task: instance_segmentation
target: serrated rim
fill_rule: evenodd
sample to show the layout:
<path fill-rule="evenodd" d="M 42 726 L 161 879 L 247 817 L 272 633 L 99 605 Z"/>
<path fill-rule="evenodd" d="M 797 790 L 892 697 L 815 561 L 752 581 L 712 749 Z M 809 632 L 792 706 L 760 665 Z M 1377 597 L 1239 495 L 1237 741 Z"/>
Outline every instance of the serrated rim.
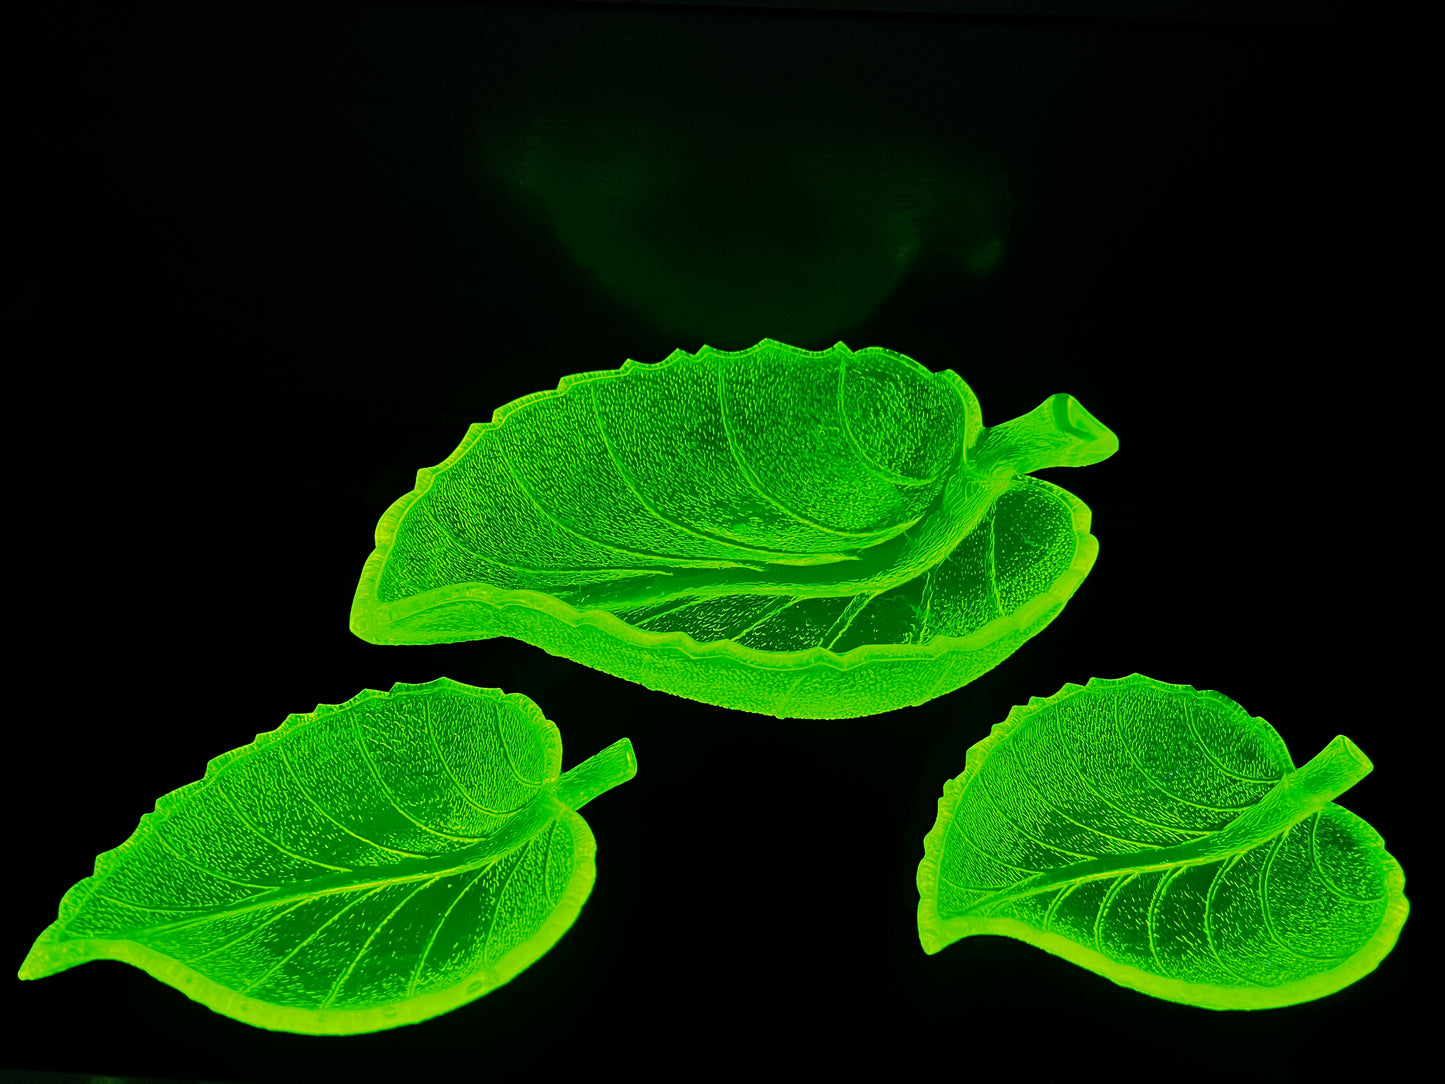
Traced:
<path fill-rule="evenodd" d="M 176 788 L 157 798 L 153 810 L 141 816 L 134 831 L 120 844 L 97 855 L 92 873 L 68 890 L 61 900 L 57 919 L 44 933 L 63 923 L 67 915 L 83 905 L 99 885 L 90 883 L 104 876 L 142 836 L 148 836 L 158 830 L 176 807 L 185 803 L 214 781 L 228 767 L 290 735 L 311 722 L 348 710 L 368 701 L 419 692 L 423 693 L 446 689 L 498 702 L 512 698 L 535 713 L 543 734 L 556 735 L 555 743 L 549 742 L 549 758 L 544 783 L 554 781 L 559 776 L 562 745 L 560 730 L 530 698 L 520 693 L 508 693 L 498 688 L 472 686 L 443 676 L 424 683 L 396 682 L 390 690 L 364 689 L 341 704 L 318 704 L 312 712 L 290 714 L 275 728 L 257 734 L 250 743 L 217 755 L 209 760 L 200 778 Z M 72 899 L 72 895 L 88 884 L 88 890 Z M 551 763 L 555 748 L 557 764 Z"/>
<path fill-rule="evenodd" d="M 596 875 L 596 842 L 588 824 L 575 810 L 563 809 L 557 817 L 569 821 L 575 843 L 573 876 L 544 922 L 528 940 L 508 952 L 492 966 L 479 969 L 444 989 L 414 996 L 387 1013 L 386 1008 L 316 1011 L 276 1005 L 240 994 L 200 974 L 184 964 L 136 942 L 86 939 L 84 956 L 58 970 L 105 958 L 133 965 L 208 1009 L 251 1026 L 300 1034 L 345 1035 L 374 1032 L 425 1021 L 468 1004 L 506 984 L 546 955 L 575 923 L 594 886 Z M 44 974 L 20 977 L 40 978 L 57 972 L 48 970 Z M 470 987 L 478 981 L 483 984 L 473 992 Z"/>
<path fill-rule="evenodd" d="M 983 928 L 950 938 L 936 905 L 943 844 L 966 784 L 981 771 L 990 754 L 999 744 L 1043 709 L 1091 688 L 1116 688 L 1142 685 L 1210 698 L 1267 727 L 1278 739 L 1292 767 L 1297 767 L 1281 734 L 1265 719 L 1252 715 L 1236 701 L 1221 692 L 1153 679 L 1137 672 L 1122 678 L 1089 678 L 1082 686 L 1069 681 L 1049 697 L 1031 697 L 1025 705 L 1014 705 L 1006 717 L 966 751 L 964 771 L 945 782 L 934 824 L 924 838 L 924 853 L 915 878 L 920 897 L 916 918 L 920 943 L 929 956 L 969 936 L 994 935 L 1010 937 L 1067 960 L 1114 984 L 1177 1003 L 1219 1011 L 1285 1007 L 1318 999 L 1339 991 L 1373 971 L 1394 947 L 1409 913 L 1403 868 L 1386 849 L 1381 834 L 1380 852 L 1385 878 L 1385 911 L 1376 932 L 1340 966 L 1294 982 L 1256 990 L 1244 989 L 1226 999 L 1208 997 L 1209 988 L 1179 979 L 1155 975 L 1116 961 L 1060 935 L 1038 930 L 1015 919 L 989 919 L 979 923 Z"/>
<path fill-rule="evenodd" d="M 947 653 L 979 650 L 1027 627 L 1053 606 L 1068 603 L 1097 560 L 1098 541 L 1091 533 L 1091 511 L 1076 495 L 1046 480 L 1023 475 L 1031 485 L 1042 487 L 1069 508 L 1075 543 L 1073 559 L 1048 590 L 1036 595 L 1012 614 L 995 619 L 964 637 L 934 636 L 926 645 L 865 644 L 840 654 L 819 646 L 788 652 L 763 651 L 724 640 L 703 644 L 682 632 L 651 632 L 629 624 L 605 609 L 580 610 L 541 590 L 502 590 L 481 581 L 451 585 L 390 603 L 375 603 L 381 574 L 408 510 L 426 495 L 435 479 L 459 461 L 484 434 L 530 403 L 564 395 L 574 385 L 596 379 L 617 378 L 639 368 L 656 369 L 707 355 L 734 356 L 749 354 L 766 345 L 799 355 L 821 357 L 841 348 L 849 357 L 857 353 L 841 341 L 824 350 L 808 350 L 765 338 L 753 347 L 727 352 L 704 345 L 693 355 L 678 348 L 658 363 L 642 363 L 629 359 L 619 368 L 584 372 L 563 377 L 556 388 L 532 393 L 495 409 L 490 422 L 472 424 L 457 447 L 440 464 L 418 470 L 414 488 L 391 503 L 375 527 L 373 549 L 364 563 L 350 609 L 349 628 L 361 639 L 377 643 L 368 634 L 429 610 L 461 600 L 501 610 L 520 606 L 546 615 L 573 629 L 589 625 L 614 638 L 648 650 L 673 650 L 691 659 L 728 658 L 754 669 L 792 671 L 824 667 L 845 671 L 878 661 L 934 660 Z M 952 369 L 935 372 L 903 354 L 881 347 L 868 347 L 898 357 L 930 375 L 952 379 L 968 393 L 967 403 L 976 411 L 977 399 Z M 384 623 L 376 618 L 382 609 L 389 615 Z"/>
<path fill-rule="evenodd" d="M 344 1035 L 379 1030 L 420 1022 L 471 1002 L 511 980 L 549 951 L 577 919 L 595 881 L 596 840 L 578 811 L 560 807 L 554 819 L 567 819 L 574 836 L 574 874 L 549 914 L 533 935 L 489 967 L 482 968 L 445 989 L 414 997 L 399 1005 L 369 1009 L 316 1011 L 276 1005 L 243 995 L 138 942 L 87 937 L 60 939 L 61 928 L 100 889 L 102 880 L 133 849 L 159 829 L 174 810 L 217 779 L 229 767 L 291 735 L 308 724 L 374 700 L 447 690 L 499 704 L 511 700 L 547 742 L 548 758 L 544 784 L 558 779 L 563 752 L 560 730 L 530 697 L 493 687 L 474 686 L 443 676 L 424 683 L 396 682 L 390 690 L 363 689 L 342 704 L 318 704 L 312 712 L 290 714 L 274 729 L 257 734 L 251 743 L 210 758 L 202 777 L 161 795 L 124 841 L 96 856 L 91 874 L 73 885 L 62 896 L 55 919 L 37 936 L 17 974 L 20 979 L 39 979 L 93 960 L 109 959 L 132 964 L 208 1008 L 253 1026 L 299 1033 Z M 55 949 L 67 945 L 72 957 L 53 968 Z M 478 981 L 484 984 L 473 993 L 467 989 Z"/>

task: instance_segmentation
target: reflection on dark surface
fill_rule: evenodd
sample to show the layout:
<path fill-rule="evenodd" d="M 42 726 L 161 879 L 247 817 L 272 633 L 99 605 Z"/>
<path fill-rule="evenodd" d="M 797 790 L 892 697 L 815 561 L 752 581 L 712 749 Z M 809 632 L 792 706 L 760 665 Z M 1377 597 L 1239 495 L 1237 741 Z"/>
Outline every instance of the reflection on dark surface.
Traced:
<path fill-rule="evenodd" d="M 1006 195 L 999 171 L 975 151 L 944 147 L 921 134 L 845 123 L 847 113 L 809 120 L 769 119 L 765 102 L 729 109 L 670 96 L 651 102 L 588 102 L 585 109 L 543 105 L 508 133 L 485 143 L 485 163 L 555 234 L 572 260 L 612 297 L 680 341 L 742 347 L 764 335 L 803 343 L 838 336 L 867 319 L 924 250 L 943 252 L 973 276 L 987 275 L 1000 260 Z"/>

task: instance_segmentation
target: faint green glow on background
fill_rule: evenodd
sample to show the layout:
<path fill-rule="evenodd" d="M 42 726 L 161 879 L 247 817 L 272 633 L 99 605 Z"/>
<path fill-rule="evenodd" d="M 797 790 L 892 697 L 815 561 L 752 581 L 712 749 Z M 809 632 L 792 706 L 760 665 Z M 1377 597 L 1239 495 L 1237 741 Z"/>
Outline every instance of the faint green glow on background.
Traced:
<path fill-rule="evenodd" d="M 694 341 L 753 342 L 763 332 L 788 341 L 831 339 L 868 319 L 922 256 L 932 254 L 950 261 L 974 278 L 990 274 L 1001 259 L 1008 197 L 999 168 L 978 151 L 946 150 L 924 136 L 898 128 L 874 131 L 859 122 L 845 129 L 780 121 L 761 131 L 747 130 L 731 113 L 676 109 L 664 121 L 641 109 L 621 107 L 578 114 L 559 107 L 537 109 L 513 130 L 488 132 L 479 149 L 483 168 L 556 239 L 569 259 L 603 292 L 664 334 Z"/>

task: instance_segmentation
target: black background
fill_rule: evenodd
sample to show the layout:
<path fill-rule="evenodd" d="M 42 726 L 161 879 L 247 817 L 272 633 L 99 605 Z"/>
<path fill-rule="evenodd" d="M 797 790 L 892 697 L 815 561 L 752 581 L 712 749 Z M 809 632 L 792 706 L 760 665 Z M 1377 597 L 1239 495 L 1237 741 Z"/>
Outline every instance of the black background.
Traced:
<path fill-rule="evenodd" d="M 528 694 L 562 727 L 568 767 L 625 734 L 636 744 L 640 774 L 586 809 L 599 843 L 598 880 L 580 919 L 547 956 L 493 995 L 420 1025 L 344 1039 L 263 1032 L 212 1013 L 134 968 L 106 962 L 10 987 L 0 1065 L 20 1069 L 243 1081 L 710 1072 L 946 1071 L 1060 1079 L 1080 1073 L 1327 1077 L 1403 1070 L 1422 1042 L 1428 928 L 1434 673 L 1424 639 L 1440 594 L 1423 513 L 1436 499 L 1423 437 L 1438 425 L 1423 358 L 1434 295 L 1422 35 L 1397 19 L 1265 19 L 1021 17 L 541 4 L 491 7 L 51 11 L 13 39 L 11 283 L 4 296 L 11 456 L 12 705 L 7 797 L 9 957 L 15 969 L 69 887 L 162 796 L 290 713 L 439 675 Z M 1061 618 L 992 673 L 923 707 L 845 722 L 778 721 L 651 692 L 509 639 L 404 649 L 367 645 L 347 632 L 349 601 L 383 509 L 498 406 L 576 373 L 708 344 L 734 350 L 768 336 L 810 347 L 883 345 L 965 377 L 994 425 L 1068 390 L 1121 437 L 1118 455 L 1091 468 L 1043 472 L 1091 506 L 1101 556 Z M 974 937 L 927 958 L 916 942 L 914 874 L 943 783 L 1008 708 L 1076 681 L 1135 673 L 1222 691 L 1277 727 L 1300 764 L 1343 731 L 1377 768 L 1341 801 L 1380 830 L 1405 869 L 1414 910 L 1393 954 L 1367 978 L 1322 1001 L 1259 1013 L 1214 1013 L 1138 995 L 1023 943 Z M 586 264 L 555 217 L 559 192 L 674 277 L 664 313 L 631 278 Z M 989 179 L 941 189 L 901 267 L 867 224 L 910 209 L 908 176 Z M 550 197 L 509 185 L 503 164 L 524 133 L 558 162 Z M 816 189 L 780 181 L 774 166 L 801 145 Z M 1003 247 L 991 273 L 969 264 L 992 228 Z M 640 200 L 618 178 L 682 176 Z M 825 209 L 851 198 L 878 214 L 834 222 Z"/>

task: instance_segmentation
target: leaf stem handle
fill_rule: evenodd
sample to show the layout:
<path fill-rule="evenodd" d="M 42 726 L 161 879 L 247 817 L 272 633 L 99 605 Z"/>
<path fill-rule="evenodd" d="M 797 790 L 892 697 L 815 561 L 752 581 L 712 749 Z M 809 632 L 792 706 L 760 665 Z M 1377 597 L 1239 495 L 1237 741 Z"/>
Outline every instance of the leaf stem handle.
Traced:
<path fill-rule="evenodd" d="M 1059 393 L 1051 396 L 1028 414 L 988 429 L 973 459 L 975 469 L 987 474 L 1010 471 L 1025 474 L 1044 468 L 1062 466 L 1086 466 L 1106 459 L 1118 449 L 1118 438 L 1071 395 Z"/>
<path fill-rule="evenodd" d="M 1259 803 L 1220 832 L 1215 842 L 1216 846 L 1251 846 L 1270 838 L 1315 812 L 1349 789 L 1373 770 L 1373 764 L 1350 739 L 1340 734 L 1306 764 L 1283 778 Z"/>
<path fill-rule="evenodd" d="M 580 809 L 589 801 L 635 776 L 637 767 L 634 749 L 629 739 L 622 738 L 561 775 L 556 783 L 555 794 L 559 801 L 575 811 Z"/>
<path fill-rule="evenodd" d="M 1373 764 L 1357 745 L 1343 735 L 1338 735 L 1318 754 L 1305 765 L 1282 781 L 1281 785 L 1294 789 L 1297 800 L 1307 801 L 1318 808 L 1342 794 L 1372 771 Z"/>

